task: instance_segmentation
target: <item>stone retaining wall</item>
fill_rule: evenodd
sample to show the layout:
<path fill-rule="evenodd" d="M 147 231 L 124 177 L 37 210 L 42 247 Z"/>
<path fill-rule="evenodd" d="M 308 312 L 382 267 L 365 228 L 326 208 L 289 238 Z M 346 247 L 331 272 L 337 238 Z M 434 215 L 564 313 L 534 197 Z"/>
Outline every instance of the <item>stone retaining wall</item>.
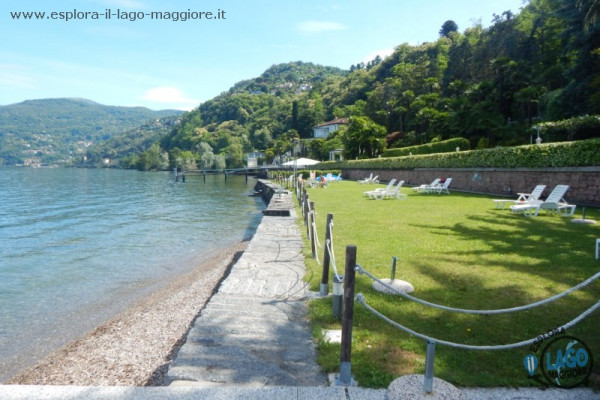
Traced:
<path fill-rule="evenodd" d="M 537 184 L 543 184 L 547 186 L 542 196 L 544 199 L 557 184 L 566 184 L 570 187 L 565 197 L 568 202 L 581 206 L 587 206 L 600 207 L 600 167 L 582 167 L 578 168 L 513 169 L 487 168 L 476 169 L 472 168 L 437 169 L 373 170 L 360 170 L 344 169 L 342 174 L 345 179 L 356 180 L 368 177 L 371 172 L 375 175 L 379 175 L 380 180 L 387 181 L 393 178 L 405 180 L 406 185 L 411 186 L 429 183 L 436 178 L 452 177 L 450 190 L 464 191 L 510 197 L 516 197 L 517 192 L 530 192 Z"/>
<path fill-rule="evenodd" d="M 275 193 L 278 188 L 279 190 L 279 186 L 273 183 L 268 180 L 259 179 L 256 184 L 254 188 L 256 194 L 260 196 L 267 205 L 269 204 L 271 199 Z"/>
<path fill-rule="evenodd" d="M 290 216 L 290 210 L 294 208 L 291 192 L 284 190 L 280 186 L 269 181 L 259 179 L 256 184 L 254 189 L 256 194 L 261 196 L 263 200 L 267 205 L 267 209 L 263 210 L 263 214 L 267 216 Z"/>

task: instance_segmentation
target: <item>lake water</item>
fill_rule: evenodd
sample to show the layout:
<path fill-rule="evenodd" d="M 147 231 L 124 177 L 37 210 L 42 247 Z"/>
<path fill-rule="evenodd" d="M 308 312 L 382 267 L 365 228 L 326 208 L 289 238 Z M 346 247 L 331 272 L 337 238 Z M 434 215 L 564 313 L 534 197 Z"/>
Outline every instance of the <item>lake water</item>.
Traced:
<path fill-rule="evenodd" d="M 188 175 L 185 183 L 175 181 L 171 173 L 96 169 L 56 169 L 0 168 L 0 382 L 49 351 L 65 344 L 115 315 L 137 300 L 162 286 L 172 278 L 188 271 L 215 252 L 251 237 L 261 219 L 263 204 L 260 198 L 248 196 L 256 181 L 240 176 L 213 175 L 205 177 Z"/>

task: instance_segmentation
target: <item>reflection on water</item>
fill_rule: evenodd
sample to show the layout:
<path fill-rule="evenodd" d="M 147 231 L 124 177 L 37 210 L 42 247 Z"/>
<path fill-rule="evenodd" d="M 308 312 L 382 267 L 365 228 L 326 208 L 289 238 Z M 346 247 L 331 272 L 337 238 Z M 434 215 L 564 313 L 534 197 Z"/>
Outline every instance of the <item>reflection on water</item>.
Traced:
<path fill-rule="evenodd" d="M 120 311 L 135 300 L 165 284 L 169 279 L 193 268 L 192 262 L 217 249 L 222 249 L 251 236 L 260 220 L 263 205 L 260 199 L 248 196 L 254 185 L 254 180 L 238 176 L 228 176 L 226 182 L 222 175 L 199 177 L 188 175 L 185 183 L 175 182 L 170 173 L 113 170 L 0 168 L 0 382 L 17 368 L 27 364 L 32 356 L 64 344 Z"/>

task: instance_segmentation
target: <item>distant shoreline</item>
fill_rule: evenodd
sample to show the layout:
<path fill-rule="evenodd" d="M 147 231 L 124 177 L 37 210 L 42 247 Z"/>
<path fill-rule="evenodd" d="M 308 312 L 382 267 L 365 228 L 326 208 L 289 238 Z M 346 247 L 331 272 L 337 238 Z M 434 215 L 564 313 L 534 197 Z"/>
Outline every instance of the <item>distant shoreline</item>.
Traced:
<path fill-rule="evenodd" d="M 5 384 L 37 385 L 130 386 L 165 386 L 165 378 L 168 367 L 196 317 L 248 245 L 249 241 L 243 241 L 218 252 L 196 266 L 193 270 L 178 277 L 172 282 L 141 300 L 80 338 L 53 352 L 35 364 L 17 373 L 7 380 Z"/>

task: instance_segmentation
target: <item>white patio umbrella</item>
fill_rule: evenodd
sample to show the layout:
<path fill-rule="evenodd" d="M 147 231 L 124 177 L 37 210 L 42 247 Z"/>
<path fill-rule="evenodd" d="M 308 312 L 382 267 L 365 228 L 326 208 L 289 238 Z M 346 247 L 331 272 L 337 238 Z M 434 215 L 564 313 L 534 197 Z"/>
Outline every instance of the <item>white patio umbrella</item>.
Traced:
<path fill-rule="evenodd" d="M 282 164 L 282 166 L 288 166 L 293 167 L 294 165 L 298 168 L 302 168 L 320 163 L 320 161 L 310 159 L 306 158 L 297 158 L 299 159 L 289 161 Z"/>

